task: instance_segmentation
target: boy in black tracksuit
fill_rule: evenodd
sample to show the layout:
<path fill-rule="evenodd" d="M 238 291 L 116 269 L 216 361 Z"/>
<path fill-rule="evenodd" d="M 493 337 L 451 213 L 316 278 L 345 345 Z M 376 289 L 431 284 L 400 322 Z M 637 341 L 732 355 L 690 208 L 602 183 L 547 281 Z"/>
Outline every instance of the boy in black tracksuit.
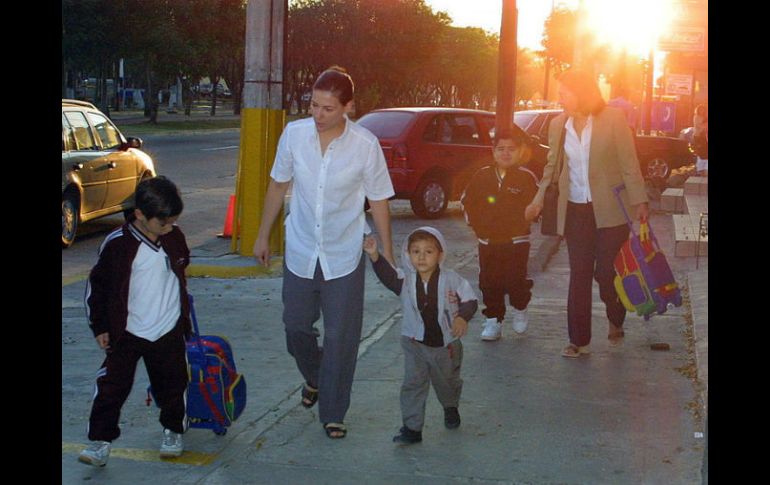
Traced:
<path fill-rule="evenodd" d="M 164 429 L 160 451 L 160 457 L 173 457 L 181 455 L 183 448 L 182 435 L 186 430 L 185 397 L 188 380 L 185 339 L 191 332 L 185 270 L 189 262 L 189 250 L 182 232 L 175 224 L 184 206 L 177 188 L 170 180 L 161 176 L 142 181 L 136 188 L 134 219 L 109 234 L 100 248 L 98 261 L 90 273 L 85 295 L 88 318 L 97 344 L 105 353 L 105 360 L 97 374 L 94 399 L 89 419 L 88 437 L 91 445 L 80 453 L 78 461 L 95 466 L 105 466 L 109 457 L 112 441 L 120 436 L 119 418 L 121 409 L 131 390 L 138 360 L 143 359 L 157 401 L 161 409 L 160 421 Z"/>
<path fill-rule="evenodd" d="M 525 218 L 525 208 L 537 192 L 537 180 L 534 174 L 522 166 L 529 160 L 531 150 L 527 143 L 527 136 L 522 132 L 500 132 L 493 142 L 493 154 L 496 165 L 485 167 L 476 172 L 463 193 L 461 200 L 468 224 L 472 227 L 479 241 L 479 285 L 486 308 L 482 311 L 486 317 L 481 336 L 482 340 L 498 340 L 502 333 L 502 322 L 506 312 L 505 293 L 513 307 L 513 330 L 520 334 L 526 330 L 528 322 L 527 307 L 531 297 L 532 280 L 527 278 L 527 269 L 530 244 L 530 221 Z"/>

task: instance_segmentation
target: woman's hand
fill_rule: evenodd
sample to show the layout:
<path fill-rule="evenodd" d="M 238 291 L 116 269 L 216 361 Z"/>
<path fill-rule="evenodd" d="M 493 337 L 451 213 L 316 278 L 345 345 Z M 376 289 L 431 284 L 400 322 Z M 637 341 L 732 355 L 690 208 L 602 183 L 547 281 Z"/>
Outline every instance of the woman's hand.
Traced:
<path fill-rule="evenodd" d="M 640 222 L 642 221 L 646 221 L 648 219 L 649 215 L 649 207 L 647 202 L 639 204 L 638 204 L 636 209 L 637 217 Z"/>
<path fill-rule="evenodd" d="M 525 219 L 530 222 L 536 219 L 540 214 L 543 208 L 542 204 L 537 204 L 539 203 L 531 202 L 525 209 Z"/>

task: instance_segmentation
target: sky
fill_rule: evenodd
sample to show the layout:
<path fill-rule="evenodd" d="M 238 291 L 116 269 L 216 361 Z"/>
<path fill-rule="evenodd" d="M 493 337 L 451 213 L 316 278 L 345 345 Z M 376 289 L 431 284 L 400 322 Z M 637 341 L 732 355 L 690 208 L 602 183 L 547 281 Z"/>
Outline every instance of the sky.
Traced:
<path fill-rule="evenodd" d="M 453 25 L 460 27 L 470 26 L 479 27 L 492 32 L 499 33 L 502 9 L 502 0 L 425 0 L 426 4 L 430 5 L 434 11 L 443 11 L 448 13 L 453 20 Z M 550 13 L 552 1 L 548 0 L 516 0 L 519 13 L 517 39 L 520 48 L 528 48 L 534 50 L 542 50 L 541 42 L 544 23 Z M 572 8 L 576 8 L 577 0 L 554 0 L 555 5 L 564 4 Z"/>

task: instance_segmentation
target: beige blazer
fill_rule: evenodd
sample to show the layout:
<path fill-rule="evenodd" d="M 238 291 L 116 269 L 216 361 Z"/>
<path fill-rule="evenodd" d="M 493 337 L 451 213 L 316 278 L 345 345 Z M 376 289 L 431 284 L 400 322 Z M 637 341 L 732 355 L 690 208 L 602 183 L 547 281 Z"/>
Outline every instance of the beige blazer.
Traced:
<path fill-rule="evenodd" d="M 621 192 L 621 197 L 630 216 L 635 219 L 636 213 L 631 211 L 631 207 L 648 201 L 645 184 L 637 157 L 633 137 L 623 112 L 618 108 L 606 107 L 592 120 L 592 134 L 589 158 L 589 171 L 588 175 L 594 213 L 598 229 L 625 224 L 626 220 L 611 189 L 624 183 L 627 189 Z M 561 135 L 567 116 L 565 112 L 551 120 L 549 131 L 549 150 L 538 192 L 533 201 L 542 205 L 546 188 L 551 182 L 555 169 Z M 560 235 L 564 235 L 566 212 L 569 190 L 569 171 L 566 166 L 568 159 L 565 154 L 561 175 L 558 182 L 559 194 L 557 217 L 557 230 Z"/>

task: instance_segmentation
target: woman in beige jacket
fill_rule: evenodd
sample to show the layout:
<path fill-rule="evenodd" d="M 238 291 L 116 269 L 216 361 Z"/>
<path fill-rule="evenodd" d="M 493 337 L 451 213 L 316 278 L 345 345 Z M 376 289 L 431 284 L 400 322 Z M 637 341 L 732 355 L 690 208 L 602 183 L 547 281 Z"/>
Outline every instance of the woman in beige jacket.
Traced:
<path fill-rule="evenodd" d="M 568 297 L 568 330 L 570 343 L 562 351 L 563 356 L 573 358 L 588 354 L 591 334 L 592 280 L 596 278 L 609 322 L 609 340 L 612 345 L 621 345 L 624 334 L 623 327 L 626 311 L 619 299 L 613 285 L 614 274 L 613 260 L 630 233 L 627 222 L 613 192 L 614 187 L 624 184 L 626 189 L 620 194 L 629 213 L 645 219 L 648 215 L 648 200 L 631 131 L 621 110 L 607 106 L 593 77 L 583 71 L 569 70 L 560 75 L 559 97 L 566 111 L 552 120 L 549 131 L 549 143 L 550 149 L 538 192 L 526 210 L 527 217 L 537 217 L 542 210 L 545 191 L 554 176 L 558 177 L 559 195 L 557 217 L 559 234 L 566 239 L 570 266 L 570 283 Z M 555 175 L 558 155 L 560 148 L 564 150 L 561 174 Z"/>

